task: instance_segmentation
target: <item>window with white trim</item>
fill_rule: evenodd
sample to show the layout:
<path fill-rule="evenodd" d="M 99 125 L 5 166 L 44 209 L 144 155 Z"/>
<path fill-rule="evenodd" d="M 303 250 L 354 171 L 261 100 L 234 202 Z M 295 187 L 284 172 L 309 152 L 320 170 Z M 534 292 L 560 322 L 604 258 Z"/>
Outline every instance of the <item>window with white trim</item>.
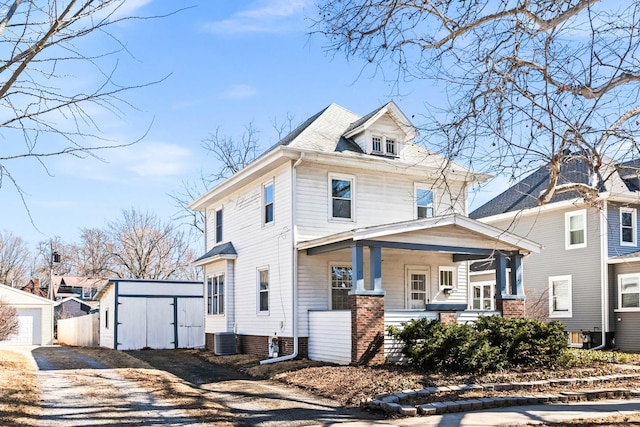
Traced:
<path fill-rule="evenodd" d="M 371 153 L 376 154 L 380 154 L 390 156 L 397 156 L 400 150 L 399 149 L 400 145 L 395 139 L 382 136 L 378 135 L 371 135 Z"/>
<path fill-rule="evenodd" d="M 633 309 L 640 310 L 640 274 L 622 274 L 618 276 L 618 309 Z"/>
<path fill-rule="evenodd" d="M 89 287 L 83 287 L 82 290 L 82 299 L 84 300 L 88 300 L 92 298 L 93 294 L 93 288 Z"/>
<path fill-rule="evenodd" d="M 212 315 L 224 314 L 224 273 L 207 277 L 207 314 Z"/>
<path fill-rule="evenodd" d="M 382 138 L 378 136 L 373 136 L 372 139 L 372 152 L 377 153 L 382 153 Z"/>
<path fill-rule="evenodd" d="M 586 210 L 582 210 L 578 211 L 565 213 L 565 235 L 566 249 L 583 248 L 587 246 L 587 242 L 586 238 L 587 232 L 587 223 Z"/>
<path fill-rule="evenodd" d="M 352 287 L 352 267 L 344 265 L 330 265 L 331 287 L 331 310 L 344 310 L 349 309 L 349 293 Z"/>
<path fill-rule="evenodd" d="M 623 246 L 636 246 L 637 242 L 636 237 L 637 233 L 636 230 L 637 218 L 636 209 L 628 208 L 620 208 L 620 244 Z"/>
<path fill-rule="evenodd" d="M 330 218 L 332 219 L 345 220 L 352 220 L 354 216 L 354 202 L 353 198 L 354 194 L 354 178 L 350 176 L 340 175 L 335 175 L 331 174 L 329 177 L 329 183 L 331 195 Z"/>
<path fill-rule="evenodd" d="M 425 218 L 429 218 L 434 216 L 434 209 L 433 192 L 430 190 L 424 188 L 416 187 L 415 192 L 415 196 L 417 215 L 416 213 L 418 219 Z"/>
<path fill-rule="evenodd" d="M 439 266 L 439 275 L 438 273 L 439 281 L 439 285 L 440 289 L 452 289 L 456 287 L 456 274 L 457 268 L 452 266 Z"/>
<path fill-rule="evenodd" d="M 472 284 L 472 310 L 494 310 L 494 304 L 495 284 L 492 282 L 478 282 Z"/>
<path fill-rule="evenodd" d="M 572 276 L 568 275 L 566 276 L 555 276 L 549 277 L 549 311 L 550 317 L 572 317 Z"/>
<path fill-rule="evenodd" d="M 216 243 L 218 243 L 222 241 L 223 224 L 223 220 L 222 209 L 215 211 L 215 239 Z"/>
<path fill-rule="evenodd" d="M 409 305 L 409 309 L 417 309 L 424 310 L 426 306 L 428 297 L 428 276 L 426 272 L 421 272 L 417 271 L 415 272 L 409 271 L 409 290 L 410 294 Z"/>
<path fill-rule="evenodd" d="M 386 154 L 391 155 L 396 155 L 397 153 L 395 140 L 391 139 L 387 139 L 385 140 L 386 144 Z"/>
<path fill-rule="evenodd" d="M 263 224 L 271 224 L 274 220 L 274 186 L 273 182 L 263 185 L 263 203 L 264 207 Z"/>
<path fill-rule="evenodd" d="M 258 313 L 269 313 L 269 268 L 262 268 L 258 270 Z"/>

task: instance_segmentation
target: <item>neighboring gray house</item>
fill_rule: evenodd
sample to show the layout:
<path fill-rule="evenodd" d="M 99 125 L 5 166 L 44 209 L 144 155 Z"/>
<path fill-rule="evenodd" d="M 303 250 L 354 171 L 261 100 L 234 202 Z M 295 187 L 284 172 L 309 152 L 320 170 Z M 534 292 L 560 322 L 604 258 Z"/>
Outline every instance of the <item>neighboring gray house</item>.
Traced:
<path fill-rule="evenodd" d="M 594 348 L 603 344 L 630 351 L 640 351 L 640 248 L 638 244 L 638 209 L 640 202 L 638 162 L 629 162 L 601 168 L 601 175 L 608 178 L 599 189 L 599 199 L 594 203 L 586 204 L 578 192 L 559 193 L 546 205 L 538 207 L 538 197 L 548 184 L 547 168 L 541 168 L 470 214 L 472 218 L 532 239 L 543 245 L 543 250 L 528 257 L 524 269 L 527 316 L 562 321 L 568 334 L 570 346 Z M 584 163 L 573 161 L 562 166 L 560 184 L 589 182 L 588 168 Z M 491 292 L 492 280 L 491 275 L 492 263 L 473 265 L 471 275 L 472 287 Z"/>
<path fill-rule="evenodd" d="M 334 103 L 313 116 L 248 166 L 192 202 L 191 208 L 206 214 L 206 253 L 194 263 L 204 268 L 206 284 L 206 345 L 216 350 L 217 338 L 231 336 L 231 351 L 235 350 L 236 337 L 239 351 L 267 356 L 293 357 L 300 356 L 343 364 L 375 362 L 390 356 L 390 340 L 385 340 L 385 327 L 415 318 L 439 318 L 453 322 L 477 319 L 478 311 L 470 309 L 467 262 L 499 252 L 519 265 L 524 256 L 541 248 L 535 243 L 466 217 L 466 193 L 469 186 L 489 178 L 451 162 L 415 143 L 416 129 L 393 101 L 362 117 Z M 507 277 L 505 263 L 494 273 L 503 290 L 496 301 L 496 311 L 524 310 L 519 267 Z"/>

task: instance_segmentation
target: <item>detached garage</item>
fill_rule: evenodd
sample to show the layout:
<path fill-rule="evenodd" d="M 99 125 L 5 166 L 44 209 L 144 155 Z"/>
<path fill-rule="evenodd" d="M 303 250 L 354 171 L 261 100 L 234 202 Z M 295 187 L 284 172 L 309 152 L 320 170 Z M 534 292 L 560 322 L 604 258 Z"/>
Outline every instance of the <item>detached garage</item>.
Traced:
<path fill-rule="evenodd" d="M 53 344 L 53 310 L 54 302 L 45 298 L 4 285 L 0 285 L 0 300 L 10 306 L 16 308 L 18 317 L 19 327 L 18 333 L 7 340 L 0 343 L 4 344 L 27 345 L 49 345 Z"/>
<path fill-rule="evenodd" d="M 192 348 L 204 347 L 205 338 L 204 331 L 204 286 L 203 282 L 179 281 L 169 281 L 113 279 L 96 295 L 100 302 L 100 346 L 120 350 Z"/>

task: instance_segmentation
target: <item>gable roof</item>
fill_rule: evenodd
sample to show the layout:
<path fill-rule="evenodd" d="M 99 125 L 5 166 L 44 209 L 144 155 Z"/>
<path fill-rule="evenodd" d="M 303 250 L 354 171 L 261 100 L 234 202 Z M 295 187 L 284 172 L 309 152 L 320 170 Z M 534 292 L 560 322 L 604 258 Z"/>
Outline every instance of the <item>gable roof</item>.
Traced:
<path fill-rule="evenodd" d="M 547 188 L 549 181 L 549 172 L 547 166 L 542 166 L 531 174 L 475 210 L 468 215 L 472 218 L 476 219 L 488 217 L 509 212 L 514 212 L 537 207 L 540 194 Z M 566 163 L 561 166 L 558 185 L 573 183 L 588 184 L 590 176 L 588 165 L 584 161 L 574 160 Z M 571 200 L 581 197 L 577 191 L 568 191 L 555 194 L 549 203 Z M 605 191 L 604 185 L 598 191 Z"/>
<path fill-rule="evenodd" d="M 15 304 L 12 297 L 20 299 L 25 298 L 31 300 L 36 304 L 49 304 L 53 307 L 54 301 L 48 299 L 25 291 L 2 284 L 0 284 L 0 296 L 7 296 L 8 301 L 7 302 L 11 305 Z"/>

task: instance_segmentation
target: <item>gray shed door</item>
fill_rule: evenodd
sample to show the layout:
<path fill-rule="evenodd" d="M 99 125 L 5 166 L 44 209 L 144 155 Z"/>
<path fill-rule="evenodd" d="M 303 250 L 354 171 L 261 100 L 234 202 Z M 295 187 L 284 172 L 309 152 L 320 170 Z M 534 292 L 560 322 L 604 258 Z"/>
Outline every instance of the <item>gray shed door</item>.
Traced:
<path fill-rule="evenodd" d="M 37 345 L 42 344 L 42 339 L 41 335 L 42 327 L 42 318 L 41 309 L 35 308 L 23 308 L 17 310 L 19 326 L 19 332 L 4 342 L 6 343 L 24 345 Z"/>
<path fill-rule="evenodd" d="M 146 347 L 154 349 L 166 349 L 175 348 L 174 341 L 174 315 L 173 298 L 119 297 L 118 302 L 118 327 L 117 332 L 118 350 L 128 350 L 141 349 Z"/>

